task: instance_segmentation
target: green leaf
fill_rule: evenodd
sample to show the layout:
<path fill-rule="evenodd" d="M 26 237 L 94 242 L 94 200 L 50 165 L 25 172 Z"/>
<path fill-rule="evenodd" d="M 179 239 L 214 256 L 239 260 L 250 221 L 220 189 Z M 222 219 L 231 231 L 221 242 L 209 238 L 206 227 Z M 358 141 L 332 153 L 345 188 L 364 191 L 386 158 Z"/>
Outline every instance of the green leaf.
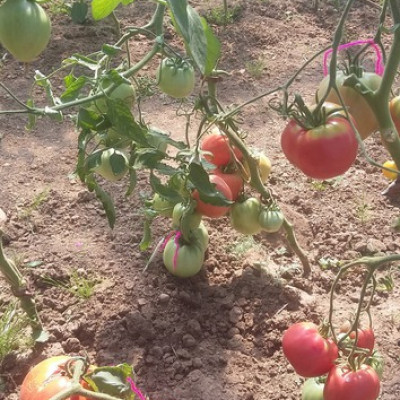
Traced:
<path fill-rule="evenodd" d="M 154 169 L 162 159 L 164 159 L 165 155 L 162 151 L 152 148 L 144 148 L 136 150 L 135 168 L 145 168 Z"/>
<path fill-rule="evenodd" d="M 156 176 L 152 173 L 150 176 L 150 184 L 153 190 L 153 191 L 158 193 L 164 198 L 172 203 L 177 203 L 181 201 L 182 200 L 182 196 L 180 195 L 179 191 L 168 185 L 163 185 L 158 177 Z"/>
<path fill-rule="evenodd" d="M 393 278 L 391 274 L 387 275 L 378 279 L 378 284 L 376 288 L 377 291 L 384 292 L 392 292 L 394 288 L 394 282 Z"/>
<path fill-rule="evenodd" d="M 119 175 L 119 174 L 124 172 L 126 168 L 126 161 L 125 157 L 121 154 L 113 152 L 109 158 L 110 165 L 114 175 Z"/>
<path fill-rule="evenodd" d="M 97 132 L 106 130 L 111 127 L 111 123 L 101 114 L 100 114 L 95 111 L 90 110 L 80 107 L 78 114 L 78 119 L 77 123 L 78 127 L 85 129 L 89 129 Z"/>
<path fill-rule="evenodd" d="M 136 171 L 134 168 L 130 168 L 129 173 L 129 184 L 128 188 L 126 192 L 126 196 L 130 196 L 135 188 L 137 183 L 137 176 Z"/>
<path fill-rule="evenodd" d="M 92 15 L 95 20 L 99 20 L 104 18 L 111 14 L 118 5 L 120 4 L 121 0 L 92 0 Z"/>
<path fill-rule="evenodd" d="M 110 56 L 114 56 L 120 53 L 122 49 L 121 48 L 121 47 L 108 44 L 103 44 L 102 48 L 102 52 L 106 55 Z"/>
<path fill-rule="evenodd" d="M 97 61 L 90 59 L 90 58 L 80 54 L 75 54 L 70 57 L 62 61 L 62 65 L 71 64 L 77 64 L 87 68 L 93 71 L 98 69 L 99 67 Z"/>
<path fill-rule="evenodd" d="M 169 6 L 174 24 L 179 34 L 183 37 L 188 53 L 190 54 L 198 68 L 204 76 L 210 76 L 220 56 L 220 43 L 211 30 L 204 18 L 200 17 L 196 10 L 187 3 L 187 0 L 167 0 Z"/>
<path fill-rule="evenodd" d="M 71 18 L 74 23 L 82 24 L 86 21 L 88 10 L 88 6 L 84 1 L 80 0 L 81 1 L 75 1 L 72 6 L 70 12 Z"/>
<path fill-rule="evenodd" d="M 151 242 L 152 237 L 151 232 L 151 225 L 153 218 L 146 218 L 144 222 L 143 235 L 141 241 L 139 245 L 140 250 L 143 251 L 147 250 Z"/>
<path fill-rule="evenodd" d="M 128 377 L 132 379 L 134 374 L 132 365 L 122 364 L 115 366 L 110 366 L 98 367 L 91 373 L 84 376 L 84 380 L 93 388 L 95 392 L 100 392 L 112 396 L 129 400 L 133 400 L 136 395 L 132 392 L 130 384 L 127 380 Z"/>
<path fill-rule="evenodd" d="M 125 104 L 123 100 L 119 99 L 112 99 L 106 98 L 107 110 L 107 116 L 111 122 L 115 130 L 120 134 L 134 141 L 140 145 L 145 146 L 147 145 L 146 134 L 146 129 L 144 128 L 135 121 L 131 111 L 129 107 Z"/>
<path fill-rule="evenodd" d="M 102 204 L 107 217 L 110 228 L 113 229 L 115 224 L 116 216 L 115 208 L 112 199 L 108 193 L 106 192 L 95 182 L 94 189 L 95 193 L 97 197 L 101 202 Z"/>
<path fill-rule="evenodd" d="M 228 206 L 234 203 L 232 201 L 228 200 L 223 194 L 215 189 L 215 185 L 210 182 L 208 173 L 205 170 L 201 165 L 195 163 L 191 163 L 189 167 L 189 179 L 197 189 L 199 191 L 200 199 L 205 202 L 213 205 L 220 206 Z"/>
<path fill-rule="evenodd" d="M 66 90 L 64 92 L 61 96 L 61 100 L 65 102 L 71 101 L 76 99 L 78 96 L 82 88 L 84 87 L 88 80 L 85 76 L 81 76 L 77 79 L 73 78 L 74 79 L 71 79 L 71 75 L 68 75 L 64 80 L 66 86 Z"/>

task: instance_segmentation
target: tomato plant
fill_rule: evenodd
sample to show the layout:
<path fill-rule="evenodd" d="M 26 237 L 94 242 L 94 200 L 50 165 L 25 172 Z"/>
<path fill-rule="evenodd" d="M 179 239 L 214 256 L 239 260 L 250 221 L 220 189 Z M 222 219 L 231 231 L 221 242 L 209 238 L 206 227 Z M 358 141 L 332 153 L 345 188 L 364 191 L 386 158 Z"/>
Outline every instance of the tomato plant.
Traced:
<path fill-rule="evenodd" d="M 337 365 L 332 368 L 329 373 L 324 388 L 324 400 L 341 400 L 345 399 L 358 400 L 375 400 L 378 398 L 380 391 L 380 381 L 378 375 L 372 367 L 364 364 L 358 370 L 353 370 L 348 366 Z"/>
<path fill-rule="evenodd" d="M 357 347 L 369 350 L 368 356 L 369 354 L 370 356 L 373 352 L 375 344 L 375 337 L 374 332 L 372 328 L 360 328 L 360 326 L 357 330 L 357 340 L 356 345 Z M 340 328 L 340 333 L 348 333 L 351 328 L 351 321 L 346 321 Z M 353 344 L 356 338 L 356 331 L 351 331 L 348 336 L 350 343 Z"/>
<path fill-rule="evenodd" d="M 261 208 L 261 204 L 259 200 L 255 197 L 251 197 L 242 202 L 236 202 L 232 207 L 230 211 L 230 215 L 231 223 L 234 229 L 243 234 L 252 235 L 259 233 L 261 231 L 261 227 L 258 221 L 259 216 Z"/>
<path fill-rule="evenodd" d="M 125 176 L 128 171 L 128 160 L 125 154 L 121 151 L 113 148 L 102 150 L 98 150 L 101 154 L 100 160 L 99 164 L 92 168 L 92 170 L 106 179 L 113 182 L 120 180 Z"/>
<path fill-rule="evenodd" d="M 204 261 L 204 253 L 203 246 L 205 244 L 200 242 L 200 236 L 197 237 L 198 241 L 193 241 L 193 243 L 184 243 L 174 235 L 174 236 L 169 239 L 163 251 L 163 258 L 164 264 L 168 271 L 175 276 L 185 278 L 194 276 L 200 271 Z"/>
<path fill-rule="evenodd" d="M 324 387 L 324 383 L 322 382 L 317 378 L 308 378 L 303 385 L 302 392 L 302 400 L 324 400 L 323 393 Z"/>
<path fill-rule="evenodd" d="M 334 366 L 334 362 L 338 356 L 338 348 L 332 339 L 323 337 L 319 331 L 318 326 L 310 322 L 301 322 L 290 326 L 283 336 L 282 344 L 284 354 L 297 373 L 304 377 L 316 377 L 325 374 Z"/>
<path fill-rule="evenodd" d="M 72 379 L 67 373 L 65 369 L 65 365 L 67 361 L 71 360 L 71 357 L 65 356 L 58 356 L 46 359 L 33 367 L 25 377 L 20 390 L 20 400 L 48 400 L 63 390 L 67 389 L 71 385 Z M 87 398 L 82 396 L 74 395 L 66 400 L 90 400 Z"/>
<path fill-rule="evenodd" d="M 373 110 L 361 92 L 354 88 L 346 85 L 345 82 L 349 75 L 349 74 L 343 71 L 337 71 L 336 80 L 337 85 L 344 102 L 355 121 L 356 125 L 361 137 L 365 139 L 372 133 L 378 129 L 378 123 Z M 357 73 L 359 82 L 367 88 L 373 91 L 378 89 L 382 80 L 380 76 L 373 72 L 365 72 L 358 68 Z M 320 83 L 317 95 L 320 100 L 325 93 L 326 93 L 329 81 L 329 76 L 327 76 Z M 336 92 L 331 89 L 325 101 L 340 104 L 340 101 Z"/>
<path fill-rule="evenodd" d="M 265 207 L 261 209 L 259 216 L 258 221 L 260 225 L 263 230 L 269 233 L 275 233 L 279 231 L 283 224 L 284 220 L 284 216 L 282 212 L 278 209 L 272 208 L 265 208 Z"/>
<path fill-rule="evenodd" d="M 372 355 L 366 359 L 365 363 L 371 366 L 375 371 L 380 379 L 382 379 L 384 370 L 384 359 L 382 355 L 381 355 L 379 351 L 374 351 Z"/>
<path fill-rule="evenodd" d="M 391 100 L 389 104 L 389 108 L 392 120 L 395 126 L 398 133 L 400 133 L 400 96 L 397 96 L 392 99 Z"/>
<path fill-rule="evenodd" d="M 200 195 L 198 191 L 194 189 L 192 196 L 197 202 L 196 211 L 201 214 L 210 218 L 219 218 L 225 215 L 229 211 L 230 207 L 228 206 L 218 206 L 210 204 L 205 202 L 200 199 Z M 229 200 L 233 200 L 232 192 L 229 187 L 222 178 L 216 175 L 211 174 L 209 177 L 210 182 L 215 185 L 216 190 L 220 192 Z"/>
<path fill-rule="evenodd" d="M 214 170 L 211 173 L 223 179 L 230 189 L 232 194 L 232 200 L 236 201 L 239 195 L 243 190 L 244 182 L 239 172 L 229 173 L 225 173 L 219 169 L 218 168 Z"/>
<path fill-rule="evenodd" d="M 51 23 L 49 18 L 44 10 L 37 2 L 30 0 L 6 0 L 0 7 L 0 42 L 18 61 L 25 62 L 30 62 L 37 58 L 40 53 L 45 49 L 50 39 L 51 33 Z"/>
<path fill-rule="evenodd" d="M 193 91 L 195 84 L 195 74 L 193 66 L 188 62 L 182 59 L 164 58 L 157 70 L 157 79 L 160 90 L 170 96 L 176 98 L 183 98 L 189 96 Z"/>
<path fill-rule="evenodd" d="M 240 150 L 230 144 L 228 139 L 226 135 L 222 133 L 216 130 L 209 134 L 204 137 L 201 143 L 201 150 L 212 154 L 204 154 L 204 158 L 209 162 L 219 167 L 221 166 L 225 166 L 235 159 L 235 157 L 240 160 L 243 156 Z"/>
<path fill-rule="evenodd" d="M 325 121 L 319 122 L 314 127 L 306 128 L 294 119 L 290 120 L 281 135 L 281 143 L 282 149 L 285 155 L 290 162 L 308 176 L 315 179 L 329 179 L 345 173 L 350 167 L 356 159 L 358 148 L 357 140 L 349 121 L 344 118 L 343 112 L 334 111 L 340 106 L 325 103 L 324 107 L 325 111 Z"/>

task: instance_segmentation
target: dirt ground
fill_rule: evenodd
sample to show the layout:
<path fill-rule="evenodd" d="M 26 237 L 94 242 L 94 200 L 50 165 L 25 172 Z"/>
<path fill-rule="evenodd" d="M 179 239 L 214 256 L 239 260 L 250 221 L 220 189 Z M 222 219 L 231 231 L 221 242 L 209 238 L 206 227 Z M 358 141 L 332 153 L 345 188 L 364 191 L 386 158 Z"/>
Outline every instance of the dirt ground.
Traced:
<path fill-rule="evenodd" d="M 323 185 L 308 179 L 288 163 L 280 148 L 279 138 L 285 122 L 268 107 L 268 97 L 246 108 L 242 116 L 250 145 L 263 151 L 271 158 L 273 166 L 269 186 L 289 219 L 295 225 L 296 233 L 312 264 L 313 278 L 302 279 L 299 259 L 291 252 L 283 236 L 262 234 L 249 238 L 234 232 L 227 218 L 206 221 L 210 236 L 209 255 L 200 274 L 190 279 L 178 279 L 167 273 L 160 256 L 144 271 L 151 251 L 141 252 L 138 247 L 143 229 L 142 207 L 144 198 L 150 195 L 145 172 L 139 175 L 138 185 L 132 197 L 124 197 L 126 182 L 104 184 L 116 202 L 117 224 L 111 231 L 100 204 L 72 174 L 77 154 L 77 134 L 68 116 L 63 124 L 42 118 L 33 131 L 25 131 L 26 117 L 16 115 L 0 116 L 0 207 L 5 213 L 6 253 L 17 257 L 35 292 L 40 314 L 51 338 L 44 346 L 11 354 L 2 363 L 0 373 L 7 385 L 0 399 L 17 400 L 19 385 L 30 367 L 46 357 L 62 354 L 88 354 L 94 364 L 101 365 L 132 363 L 135 367 L 138 386 L 153 400 L 271 400 L 300 399 L 302 380 L 284 358 L 281 346 L 282 334 L 293 322 L 307 320 L 319 322 L 327 316 L 329 290 L 336 272 L 335 268 L 321 269 L 321 260 L 351 260 L 364 255 L 399 253 L 400 234 L 391 227 L 395 218 L 399 217 L 400 199 L 381 195 L 388 183 L 377 168 L 369 165 L 361 154 L 351 169 L 339 179 Z M 219 94 L 223 104 L 238 104 L 285 82 L 307 58 L 330 43 L 339 14 L 333 2 L 320 1 L 318 13 L 305 0 L 240 0 L 229 4 L 240 6 L 240 14 L 233 24 L 213 27 L 222 43 L 220 67 L 232 74 L 220 83 Z M 47 74 L 65 58 L 74 52 L 89 53 L 116 39 L 110 20 L 74 25 L 67 16 L 53 15 L 53 32 L 50 45 L 40 58 L 26 68 L 8 56 L 0 67 L 0 79 L 21 99 L 27 99 L 35 69 Z M 372 307 L 377 347 L 386 360 L 380 400 L 398 400 L 400 396 L 400 290 L 396 284 L 392 293 L 378 293 Z M 169 132 L 176 138 L 182 138 L 186 119 L 176 116 L 177 102 L 163 95 L 157 95 L 144 103 L 144 116 L 147 122 Z M 373 37 L 380 13 L 368 3 L 358 2 L 346 27 L 346 37 L 350 40 Z M 338 324 L 355 309 L 362 272 L 358 270 L 349 275 L 340 285 L 335 304 Z M 296 81 L 293 88 L 311 102 L 322 75 L 321 59 L 317 59 Z M 48 278 L 65 282 L 77 275 L 95 280 L 94 294 L 87 300 L 81 300 L 63 288 L 48 284 Z M 117 9 L 123 26 L 139 25 L 151 15 L 155 4 L 136 1 L 133 6 Z M 377 134 L 365 140 L 368 154 L 382 164 L 388 157 Z M 132 60 L 139 60 L 150 43 L 144 37 L 131 44 Z M 155 243 L 170 230 L 169 221 L 159 217 L 153 231 Z M 12 296 L 5 282 L 0 278 L 0 304 L 9 302 Z M 0 91 L 1 110 L 17 106 L 4 91 Z M 220 1 L 193 1 L 203 14 Z M 145 72 L 153 75 L 157 64 L 151 63 Z M 392 273 L 398 284 L 399 268 Z"/>

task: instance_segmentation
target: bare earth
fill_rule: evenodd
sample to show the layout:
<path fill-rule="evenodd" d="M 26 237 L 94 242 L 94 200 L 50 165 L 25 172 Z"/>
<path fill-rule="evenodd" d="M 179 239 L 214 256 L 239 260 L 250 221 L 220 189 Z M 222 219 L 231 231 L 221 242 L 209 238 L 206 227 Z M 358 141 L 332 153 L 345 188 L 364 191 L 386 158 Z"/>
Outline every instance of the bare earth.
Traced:
<path fill-rule="evenodd" d="M 5 249 L 8 254 L 17 256 L 35 292 L 41 316 L 51 338 L 44 346 L 7 357 L 1 366 L 0 373 L 7 383 L 7 392 L 0 392 L 0 399 L 17 400 L 19 385 L 30 367 L 46 357 L 62 354 L 88 354 L 94 364 L 103 365 L 126 362 L 135 365 L 138 386 L 153 400 L 269 400 L 300 399 L 302 380 L 287 363 L 281 349 L 282 334 L 293 322 L 307 320 L 319 322 L 327 316 L 329 290 L 336 270 L 321 270 L 320 259 L 350 260 L 364 255 L 398 253 L 400 249 L 400 234 L 390 227 L 399 214 L 400 198 L 389 199 L 380 194 L 388 184 L 378 169 L 368 164 L 362 155 L 342 178 L 329 185 L 317 185 L 292 167 L 281 152 L 279 138 L 285 122 L 268 107 L 268 97 L 244 109 L 242 126 L 248 133 L 248 144 L 265 152 L 271 158 L 273 165 L 269 186 L 296 229 L 299 240 L 311 260 L 314 275 L 308 280 L 302 279 L 299 259 L 291 253 L 282 235 L 255 235 L 254 241 L 235 232 L 230 226 L 228 218 L 206 221 L 210 236 L 209 254 L 201 274 L 183 281 L 168 274 L 160 256 L 143 272 L 151 251 L 141 253 L 138 247 L 143 229 L 142 207 L 144 198 L 150 195 L 145 172 L 140 174 L 137 188 L 131 197 L 125 199 L 126 182 L 103 184 L 112 193 L 118 212 L 116 227 L 111 232 L 99 203 L 76 178 L 72 177 L 77 153 L 77 134 L 68 118 L 64 124 L 41 118 L 33 131 L 25 131 L 25 116 L 3 116 L 0 120 L 0 207 L 7 215 L 5 230 L 9 239 Z M 242 7 L 239 19 L 226 28 L 213 27 L 224 45 L 220 67 L 232 74 L 221 83 L 219 90 L 221 101 L 227 105 L 240 103 L 284 83 L 306 59 L 330 43 L 339 14 L 335 8 L 324 1 L 316 14 L 307 0 L 236 1 Z M 26 99 L 36 70 L 48 73 L 70 54 L 77 52 L 85 54 L 99 49 L 102 43 L 115 42 L 111 20 L 75 26 L 66 15 L 53 16 L 53 34 L 48 50 L 24 72 L 22 65 L 8 57 L 0 68 L 0 79 L 21 99 Z M 386 359 L 381 400 L 398 400 L 400 396 L 400 291 L 397 285 L 392 293 L 379 293 L 372 307 L 378 348 Z M 172 133 L 174 138 L 182 138 L 185 120 L 175 115 L 178 103 L 163 95 L 156 95 L 144 104 L 145 118 L 148 122 Z M 348 40 L 373 37 L 378 20 L 378 10 L 359 1 L 346 29 Z M 339 285 L 335 306 L 338 324 L 355 309 L 362 273 L 362 269 L 352 273 Z M 44 277 L 66 282 L 75 274 L 98 280 L 90 300 L 80 300 L 65 289 L 46 284 Z M 295 82 L 294 89 L 311 102 L 322 75 L 321 59 L 317 59 Z M 143 24 L 151 14 L 154 4 L 139 1 L 132 6 L 117 9 L 123 26 Z M 365 140 L 369 155 L 382 163 L 388 158 L 377 134 Z M 146 39 L 131 43 L 132 60 L 139 60 L 151 43 Z M 168 220 L 159 218 L 154 226 L 154 244 L 171 229 Z M 0 304 L 12 300 L 8 286 L 0 279 Z M 1 109 L 18 107 L 5 92 L 0 91 Z M 261 64 L 261 77 L 255 78 L 249 69 L 258 60 Z M 218 2 L 195 1 L 203 13 Z M 45 199 L 35 208 L 31 203 L 42 194 Z M 152 63 L 144 73 L 153 74 L 158 63 Z M 29 268 L 27 263 L 41 261 L 41 265 Z M 392 274 L 398 283 L 398 270 Z"/>

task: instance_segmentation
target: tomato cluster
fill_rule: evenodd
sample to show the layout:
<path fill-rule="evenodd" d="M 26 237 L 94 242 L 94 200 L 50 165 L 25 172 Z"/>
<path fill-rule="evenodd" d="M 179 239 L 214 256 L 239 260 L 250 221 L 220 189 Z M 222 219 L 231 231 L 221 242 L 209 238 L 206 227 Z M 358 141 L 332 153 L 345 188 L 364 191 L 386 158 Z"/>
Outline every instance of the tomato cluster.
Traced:
<path fill-rule="evenodd" d="M 357 333 L 351 330 L 350 326 L 341 329 L 348 339 L 344 348 L 338 346 L 331 338 L 326 336 L 326 327 L 319 327 L 311 322 L 301 322 L 290 326 L 283 336 L 282 345 L 284 354 L 297 373 L 307 379 L 302 389 L 302 400 L 376 400 L 380 392 L 381 363 L 376 362 L 376 358 L 371 357 L 375 342 L 374 334 L 372 329 L 357 329 Z M 358 350 L 354 354 L 362 354 L 361 362 L 355 355 L 345 363 L 339 362 L 341 352 L 346 357 L 351 356 L 350 350 L 354 345 Z"/>

